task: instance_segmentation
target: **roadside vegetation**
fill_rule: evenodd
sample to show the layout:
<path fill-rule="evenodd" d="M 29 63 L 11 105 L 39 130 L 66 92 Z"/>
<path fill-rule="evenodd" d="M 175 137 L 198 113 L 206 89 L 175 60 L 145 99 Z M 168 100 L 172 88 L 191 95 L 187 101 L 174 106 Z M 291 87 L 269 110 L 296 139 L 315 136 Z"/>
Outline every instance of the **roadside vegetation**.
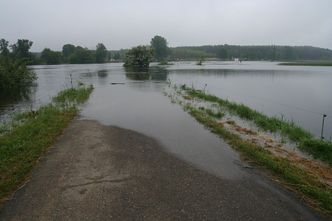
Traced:
<path fill-rule="evenodd" d="M 259 165 L 267 169 L 281 178 L 283 183 L 292 189 L 301 193 L 308 198 L 307 200 L 317 207 L 328 213 L 332 214 L 332 191 L 330 187 L 322 183 L 315 177 L 308 174 L 301 168 L 294 165 L 286 159 L 276 157 L 267 150 L 255 144 L 242 140 L 239 136 L 232 133 L 225 129 L 222 124 L 218 123 L 216 119 L 203 111 L 190 105 L 185 105 L 183 108 L 199 122 L 207 127 L 212 132 L 220 136 L 224 139 L 234 148 L 238 150 L 247 157 L 255 161 Z"/>
<path fill-rule="evenodd" d="M 328 142 L 315 139 L 310 133 L 290 122 L 286 122 L 275 118 L 266 116 L 263 114 L 253 110 L 246 106 L 225 100 L 212 95 L 207 94 L 203 91 L 192 88 L 183 85 L 174 89 L 181 95 L 186 102 L 178 100 L 178 103 L 182 105 L 187 112 L 212 132 L 218 135 L 228 142 L 232 147 L 240 151 L 246 157 L 247 157 L 260 166 L 265 168 L 281 179 L 281 182 L 290 188 L 302 194 L 304 198 L 314 206 L 332 215 L 332 190 L 330 185 L 325 183 L 317 176 L 308 172 L 299 165 L 295 164 L 291 159 L 277 156 L 259 144 L 242 138 L 240 135 L 236 134 L 224 127 L 224 123 L 220 123 L 220 119 L 225 116 L 225 112 L 235 115 L 245 120 L 253 122 L 264 131 L 277 132 L 281 133 L 297 143 L 299 148 L 316 158 L 326 162 L 331 166 L 332 164 L 332 144 Z M 213 110 L 206 107 L 198 106 L 194 104 L 201 101 L 210 103 L 219 107 Z"/>
<path fill-rule="evenodd" d="M 76 115 L 78 111 L 78 105 L 87 100 L 94 87 L 81 86 L 77 88 L 73 88 L 62 91 L 54 98 L 52 103 L 43 107 L 36 111 L 31 111 L 23 113 L 17 114 L 9 124 L 5 125 L 1 125 L 0 136 L 0 201 L 2 201 L 20 186 L 24 183 L 31 170 L 38 161 L 39 157 L 53 144 L 56 138 Z M 72 105 L 67 105 L 69 103 Z"/>
<path fill-rule="evenodd" d="M 298 148 L 310 154 L 315 158 L 319 159 L 326 162 L 332 166 L 332 143 L 320 140 L 318 140 L 311 134 L 302 128 L 291 122 L 284 121 L 279 119 L 275 117 L 270 117 L 265 115 L 242 104 L 237 104 L 237 103 L 222 99 L 213 95 L 207 94 L 205 92 L 188 87 L 183 84 L 180 88 L 186 92 L 188 96 L 198 98 L 205 101 L 217 103 L 221 108 L 224 108 L 232 114 L 236 115 L 243 119 L 254 122 L 256 126 L 266 131 L 273 132 L 279 132 L 281 135 L 286 136 L 292 141 L 298 143 Z"/>

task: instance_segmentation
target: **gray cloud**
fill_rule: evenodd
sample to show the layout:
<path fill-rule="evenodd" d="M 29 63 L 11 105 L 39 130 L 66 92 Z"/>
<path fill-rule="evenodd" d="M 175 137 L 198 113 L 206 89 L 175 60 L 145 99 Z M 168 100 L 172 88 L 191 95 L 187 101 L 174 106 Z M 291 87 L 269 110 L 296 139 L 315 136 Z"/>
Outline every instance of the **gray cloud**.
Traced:
<path fill-rule="evenodd" d="M 171 46 L 215 44 L 255 44 L 310 45 L 328 48 L 332 48 L 332 0 L 326 0 L 225 0 L 169 0 L 165 1 L 157 0 L 123 0 L 119 1 L 113 0 L 16 0 L 1 0 L 0 27 L 1 32 L 0 38 L 4 38 L 12 42 L 19 38 L 27 38 L 34 41 L 33 51 L 39 51 L 46 47 L 59 51 L 64 43 L 71 43 L 93 48 L 98 42 L 102 42 L 110 49 L 126 48 L 140 44 L 147 44 L 154 35 L 158 34 L 167 38 Z"/>

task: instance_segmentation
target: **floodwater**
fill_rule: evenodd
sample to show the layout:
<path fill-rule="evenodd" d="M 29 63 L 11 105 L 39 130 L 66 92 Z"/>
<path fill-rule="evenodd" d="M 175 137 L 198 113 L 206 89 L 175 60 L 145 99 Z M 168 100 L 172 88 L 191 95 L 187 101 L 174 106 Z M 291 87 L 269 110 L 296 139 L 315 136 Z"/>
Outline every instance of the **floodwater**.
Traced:
<path fill-rule="evenodd" d="M 71 86 L 71 80 L 75 85 L 78 81 L 94 85 L 95 89 L 88 102 L 82 107 L 81 118 L 97 120 L 106 125 L 112 125 L 137 131 L 153 137 L 163 144 L 168 151 L 193 164 L 212 173 L 232 178 L 236 178 L 244 175 L 235 162 L 239 162 L 238 154 L 220 139 L 205 129 L 186 113 L 176 104 L 172 104 L 167 96 L 164 96 L 163 92 L 170 82 L 178 84 L 186 84 L 227 99 L 245 104 L 268 115 L 280 117 L 291 120 L 307 129 L 317 136 L 320 135 L 322 116 L 323 112 L 327 114 L 324 134 L 327 139 L 332 135 L 332 67 L 297 67 L 279 66 L 275 63 L 269 62 L 244 62 L 237 64 L 230 62 L 209 62 L 200 67 L 190 62 L 183 62 L 165 67 L 153 66 L 149 72 L 144 74 L 125 71 L 121 64 L 60 65 L 38 66 L 33 67 L 38 76 L 37 86 L 31 89 L 30 99 L 0 105 L 0 119 L 4 120 L 10 118 L 11 114 L 21 110 L 34 109 L 49 102 L 58 91 Z"/>

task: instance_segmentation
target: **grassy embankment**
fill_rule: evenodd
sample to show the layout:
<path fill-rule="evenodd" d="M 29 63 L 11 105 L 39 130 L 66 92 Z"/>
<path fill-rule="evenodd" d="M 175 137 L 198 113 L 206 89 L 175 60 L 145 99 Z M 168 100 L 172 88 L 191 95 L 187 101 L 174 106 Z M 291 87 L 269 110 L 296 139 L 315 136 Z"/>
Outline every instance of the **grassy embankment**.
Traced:
<path fill-rule="evenodd" d="M 233 102 L 216 97 L 216 96 L 207 94 L 199 90 L 197 90 L 183 86 L 182 85 L 181 89 L 186 91 L 189 96 L 201 99 L 205 101 L 217 103 L 220 107 L 225 108 L 231 113 L 236 115 L 243 119 L 248 120 L 253 122 L 260 128 L 266 131 L 275 132 L 279 132 L 281 135 L 286 136 L 291 140 L 297 142 L 300 149 L 310 154 L 315 158 L 319 159 L 328 163 L 332 166 L 332 144 L 328 142 L 319 140 L 314 138 L 311 134 L 300 127 L 296 125 L 292 122 L 283 121 L 275 117 L 269 117 L 242 104 L 238 104 Z"/>
<path fill-rule="evenodd" d="M 76 115 L 78 111 L 77 105 L 82 103 L 87 100 L 93 89 L 92 85 L 88 87 L 82 87 L 69 89 L 62 91 L 54 98 L 52 103 L 43 107 L 36 111 L 23 113 L 16 115 L 10 125 L 4 126 L 1 128 L 8 128 L 0 133 L 0 200 L 3 201 L 6 196 L 7 196 L 26 180 L 29 173 L 40 157 L 48 148 L 54 142 L 56 138 L 68 124 Z"/>
<path fill-rule="evenodd" d="M 296 66 L 332 66 L 332 62 L 331 60 L 327 60 L 325 61 L 302 61 L 286 62 L 280 63 L 279 65 Z"/>
<path fill-rule="evenodd" d="M 314 205 L 328 213 L 332 214 L 332 191 L 330 187 L 322 183 L 315 177 L 306 173 L 303 169 L 296 166 L 286 159 L 276 157 L 267 150 L 259 146 L 248 141 L 242 140 L 239 136 L 232 133 L 227 130 L 217 120 L 221 115 L 218 113 L 211 113 L 205 109 L 197 108 L 188 104 L 184 107 L 196 120 L 204 125 L 214 133 L 217 134 L 227 141 L 234 148 L 238 150 L 261 166 L 269 170 L 282 179 L 284 183 L 291 188 L 303 194 Z M 299 147 L 313 154 L 316 157 L 327 161 L 331 164 L 331 156 L 332 148 L 331 144 L 322 141 L 316 140 L 307 132 L 293 124 L 279 120 L 275 118 L 270 118 L 243 105 L 238 104 L 221 99 L 215 96 L 206 94 L 202 91 L 182 86 L 181 90 L 185 91 L 187 95 L 193 98 L 198 98 L 210 102 L 214 102 L 225 108 L 230 112 L 235 114 L 242 118 L 253 121 L 260 127 L 266 130 L 274 131 L 278 131 L 289 136 L 289 138 L 300 143 Z"/>

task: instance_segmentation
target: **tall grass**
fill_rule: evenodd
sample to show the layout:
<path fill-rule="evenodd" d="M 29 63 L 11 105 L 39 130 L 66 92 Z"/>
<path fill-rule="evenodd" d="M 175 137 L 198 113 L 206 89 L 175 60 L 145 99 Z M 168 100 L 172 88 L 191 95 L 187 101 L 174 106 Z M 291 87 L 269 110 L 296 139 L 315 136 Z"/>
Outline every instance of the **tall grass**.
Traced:
<path fill-rule="evenodd" d="M 58 102 L 41 107 L 38 111 L 22 113 L 17 116 L 15 120 L 20 122 L 0 136 L 0 201 L 1 201 L 19 186 L 24 181 L 42 153 L 54 142 L 56 138 L 74 117 L 77 113 L 78 109 L 76 105 L 65 106 L 63 102 L 72 101 L 81 103 L 88 99 L 89 95 L 92 91 L 92 87 L 83 87 L 65 90 L 61 92 L 53 99 Z"/>
<path fill-rule="evenodd" d="M 61 104 L 69 103 L 80 104 L 86 101 L 88 98 L 93 89 L 93 86 L 91 85 L 89 86 L 81 86 L 77 88 L 70 88 L 62 91 L 58 93 L 58 95 L 53 98 L 53 102 L 54 101 L 57 103 L 63 103 Z"/>
<path fill-rule="evenodd" d="M 217 103 L 221 107 L 226 108 L 229 112 L 238 116 L 243 119 L 248 120 L 253 122 L 260 128 L 266 131 L 275 132 L 280 132 L 283 136 L 287 136 L 289 139 L 298 143 L 298 148 L 310 154 L 317 159 L 324 161 L 332 165 L 332 144 L 328 142 L 318 140 L 314 138 L 314 136 L 302 128 L 296 125 L 292 122 L 287 122 L 279 119 L 275 117 L 269 117 L 265 115 L 242 104 L 237 104 L 237 103 L 222 99 L 216 96 L 208 94 L 202 91 L 187 87 L 183 85 L 179 88 L 186 92 L 189 96 L 193 97 L 198 98 L 205 101 Z"/>

